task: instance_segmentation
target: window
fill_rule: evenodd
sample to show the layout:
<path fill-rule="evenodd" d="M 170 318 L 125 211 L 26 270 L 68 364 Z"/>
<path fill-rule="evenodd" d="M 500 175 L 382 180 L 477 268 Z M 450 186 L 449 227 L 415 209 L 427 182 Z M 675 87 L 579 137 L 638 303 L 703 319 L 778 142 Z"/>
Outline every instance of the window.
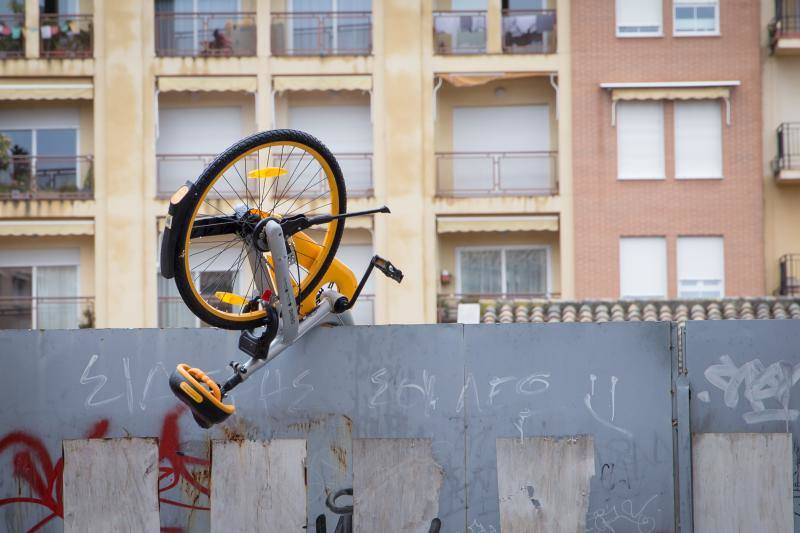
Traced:
<path fill-rule="evenodd" d="M 0 329 L 70 329 L 79 327 L 81 303 L 78 297 L 79 293 L 78 273 L 79 253 L 78 249 L 37 249 L 33 250 L 4 250 L 0 262 Z"/>
<path fill-rule="evenodd" d="M 691 101 L 675 102 L 674 106 L 675 114 L 675 166 L 676 178 L 722 178 L 722 123 L 720 103 L 716 100 Z"/>
<path fill-rule="evenodd" d="M 662 0 L 616 0 L 616 17 L 617 37 L 637 37 L 660 36 L 662 31 Z"/>
<path fill-rule="evenodd" d="M 677 244 L 678 280 L 678 297 L 683 298 L 720 298 L 724 296 L 724 249 L 722 237 L 679 237 Z"/>
<path fill-rule="evenodd" d="M 503 248 L 462 248 L 457 250 L 458 292 L 462 294 L 542 295 L 549 294 L 549 249 L 545 247 L 505 247 Z"/>
<path fill-rule="evenodd" d="M 665 175 L 664 158 L 664 141 L 663 106 L 661 102 L 636 102 L 626 101 L 617 103 L 617 149 L 618 179 L 664 179 Z"/>
<path fill-rule="evenodd" d="M 673 0 L 674 4 L 674 35 L 678 36 L 709 35 L 719 35 L 719 7 L 718 0 Z"/>
<path fill-rule="evenodd" d="M 666 242 L 665 237 L 634 237 L 620 239 L 620 294 L 622 298 L 633 299 L 662 298 L 666 297 L 667 289 L 667 265 Z"/>
<path fill-rule="evenodd" d="M 289 47 L 300 53 L 320 53 L 325 50 L 331 53 L 364 53 L 370 49 L 371 27 L 369 20 L 364 14 L 371 11 L 371 0 L 289 0 L 288 11 L 296 15 L 291 19 L 291 28 L 289 32 L 290 43 Z"/>

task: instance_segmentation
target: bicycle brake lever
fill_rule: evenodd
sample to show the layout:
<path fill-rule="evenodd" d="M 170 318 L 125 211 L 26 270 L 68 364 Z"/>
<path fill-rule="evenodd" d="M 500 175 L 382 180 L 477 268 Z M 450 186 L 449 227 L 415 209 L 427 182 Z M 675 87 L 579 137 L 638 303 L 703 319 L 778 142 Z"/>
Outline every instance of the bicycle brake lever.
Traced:
<path fill-rule="evenodd" d="M 401 270 L 396 267 L 389 261 L 378 256 L 376 256 L 373 260 L 375 267 L 379 269 L 383 274 L 399 283 L 403 280 L 403 274 Z"/>

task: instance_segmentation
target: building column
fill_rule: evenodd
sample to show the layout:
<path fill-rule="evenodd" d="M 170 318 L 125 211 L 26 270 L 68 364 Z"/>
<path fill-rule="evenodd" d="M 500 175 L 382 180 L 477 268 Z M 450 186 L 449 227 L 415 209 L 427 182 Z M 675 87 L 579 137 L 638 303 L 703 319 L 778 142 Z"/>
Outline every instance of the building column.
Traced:
<path fill-rule="evenodd" d="M 486 33 L 487 42 L 486 47 L 487 53 L 492 54 L 498 54 L 502 53 L 502 0 L 488 0 L 487 4 Z"/>
<path fill-rule="evenodd" d="M 384 144 L 383 194 L 393 214 L 375 216 L 375 236 L 376 252 L 389 259 L 404 271 L 405 277 L 401 285 L 385 279 L 377 279 L 377 290 L 383 310 L 378 315 L 385 323 L 422 323 L 425 319 L 424 206 L 419 204 L 424 195 L 424 164 L 421 156 L 424 152 L 422 120 L 423 82 L 421 59 L 423 38 L 421 21 L 422 3 L 405 0 L 385 0 L 382 4 L 382 12 L 374 14 L 382 18 L 382 32 L 375 32 L 376 48 L 376 75 L 375 99 L 373 103 L 375 115 L 383 118 L 382 130 L 391 133 L 391 141 Z"/>
<path fill-rule="evenodd" d="M 153 100 L 144 97 L 146 70 L 144 66 L 144 6 L 138 2 L 109 2 L 95 0 L 95 97 L 94 104 L 96 171 L 96 235 L 95 242 L 97 327 L 141 327 L 145 326 L 146 285 L 145 244 L 145 238 L 152 237 L 152 225 L 145 221 L 144 182 L 145 169 L 144 152 L 145 133 L 143 113 L 146 103 Z"/>
<path fill-rule="evenodd" d="M 39 57 L 40 42 L 39 41 L 39 31 L 40 13 L 39 0 L 25 0 L 25 19 L 24 23 L 25 39 L 25 57 L 29 59 Z"/>
<path fill-rule="evenodd" d="M 572 299 L 576 298 L 575 287 L 575 235 L 572 138 L 573 139 L 571 55 L 570 46 L 570 0 L 557 0 L 558 23 L 557 42 L 559 62 L 556 82 L 558 86 L 558 129 L 559 133 L 558 150 L 558 167 L 560 208 L 559 235 L 561 294 L 561 299 Z"/>

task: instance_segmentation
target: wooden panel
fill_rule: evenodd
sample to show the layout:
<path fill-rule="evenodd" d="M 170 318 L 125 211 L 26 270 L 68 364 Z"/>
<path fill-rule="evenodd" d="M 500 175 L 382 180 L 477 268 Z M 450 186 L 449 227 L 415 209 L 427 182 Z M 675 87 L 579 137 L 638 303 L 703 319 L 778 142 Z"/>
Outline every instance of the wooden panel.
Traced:
<path fill-rule="evenodd" d="M 595 473 L 593 436 L 581 435 L 559 439 L 547 437 L 529 438 L 509 438 L 497 439 L 497 468 L 501 531 L 510 533 L 541 532 L 555 533 L 584 531 L 589 500 L 590 480 Z"/>
<path fill-rule="evenodd" d="M 128 531 L 155 532 L 160 531 L 158 492 L 158 447 L 156 439 L 144 438 L 65 440 L 63 444 L 64 458 L 63 487 L 64 519 L 64 532 L 91 532 Z"/>
<path fill-rule="evenodd" d="M 354 531 L 367 533 L 380 532 L 427 533 L 432 520 L 438 516 L 439 493 L 443 478 L 442 468 L 434 462 L 430 439 L 355 439 L 353 445 Z M 442 531 L 449 531 L 447 524 L 443 524 Z"/>
<path fill-rule="evenodd" d="M 305 475 L 306 441 L 301 439 L 283 439 L 268 441 L 212 441 L 211 531 L 242 532 L 281 532 L 302 531 L 306 523 L 306 498 Z"/>
<path fill-rule="evenodd" d="M 701 433 L 693 436 L 693 479 L 694 531 L 698 533 L 735 532 L 793 532 L 792 459 L 792 435 L 788 433 Z"/>

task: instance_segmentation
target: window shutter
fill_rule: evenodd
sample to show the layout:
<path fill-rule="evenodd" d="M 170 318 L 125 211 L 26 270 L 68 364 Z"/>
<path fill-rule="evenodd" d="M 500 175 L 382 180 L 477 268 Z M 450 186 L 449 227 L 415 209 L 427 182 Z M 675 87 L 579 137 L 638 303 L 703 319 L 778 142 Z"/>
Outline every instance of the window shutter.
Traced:
<path fill-rule="evenodd" d="M 662 298 L 666 296 L 667 288 L 667 271 L 666 242 L 664 237 L 632 237 L 634 238 L 620 238 L 620 293 L 622 298 Z"/>
<path fill-rule="evenodd" d="M 675 102 L 675 142 L 676 178 L 722 178 L 722 144 L 721 107 L 718 100 L 702 100 L 690 102 Z"/>
<path fill-rule="evenodd" d="M 665 174 L 664 165 L 664 142 L 663 107 L 661 102 L 626 102 L 617 103 L 617 133 L 618 175 L 619 179 L 663 179 Z"/>
<path fill-rule="evenodd" d="M 678 281 L 679 298 L 716 298 L 724 296 L 724 243 L 722 237 L 679 237 L 677 245 Z"/>
<path fill-rule="evenodd" d="M 618 35 L 656 34 L 661 32 L 662 22 L 662 4 L 661 0 L 617 0 L 616 5 L 617 28 Z"/>

